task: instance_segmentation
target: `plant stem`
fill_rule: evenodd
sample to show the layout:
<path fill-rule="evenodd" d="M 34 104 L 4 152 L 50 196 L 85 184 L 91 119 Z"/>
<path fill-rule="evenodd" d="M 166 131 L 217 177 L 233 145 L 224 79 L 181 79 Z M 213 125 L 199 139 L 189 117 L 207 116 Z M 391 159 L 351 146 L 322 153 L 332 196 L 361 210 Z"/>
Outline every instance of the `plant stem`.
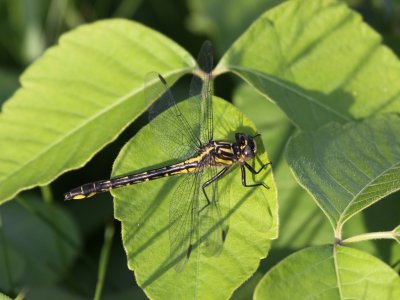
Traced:
<path fill-rule="evenodd" d="M 42 195 L 42 197 L 45 203 L 52 203 L 54 198 L 53 199 L 53 194 L 51 189 L 49 185 L 45 185 L 47 186 L 41 186 L 40 188 Z"/>
<path fill-rule="evenodd" d="M 375 232 L 357 235 L 346 239 L 341 242 L 343 244 L 347 244 L 369 240 L 382 239 L 396 239 L 396 233 L 393 231 L 388 231 L 384 232 Z"/>
<path fill-rule="evenodd" d="M 98 275 L 95 293 L 93 300 L 99 300 L 101 296 L 102 291 L 104 284 L 105 275 L 109 258 L 110 251 L 112 243 L 112 241 L 114 233 L 114 227 L 113 223 L 109 223 L 106 227 L 104 235 L 104 243 L 101 252 L 99 264 Z"/>

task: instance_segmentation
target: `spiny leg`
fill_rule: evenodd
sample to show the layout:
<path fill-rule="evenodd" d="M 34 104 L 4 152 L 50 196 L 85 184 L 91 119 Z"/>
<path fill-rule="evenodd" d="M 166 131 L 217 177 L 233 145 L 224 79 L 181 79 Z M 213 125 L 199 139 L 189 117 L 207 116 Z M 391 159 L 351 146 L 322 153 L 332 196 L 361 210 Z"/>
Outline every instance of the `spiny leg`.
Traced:
<path fill-rule="evenodd" d="M 246 162 L 244 162 L 246 166 L 251 173 L 256 175 L 258 174 L 269 165 L 273 164 L 270 162 L 263 164 L 259 170 L 257 171 L 250 165 Z"/>
<path fill-rule="evenodd" d="M 205 208 L 209 206 L 211 202 L 206 192 L 205 188 L 212 183 L 220 178 L 225 174 L 228 169 L 228 167 L 225 167 L 213 177 L 204 183 L 203 182 L 202 189 L 204 194 L 207 201 L 206 205 L 200 209 L 198 213 L 199 213 L 205 209 Z"/>
<path fill-rule="evenodd" d="M 269 163 L 263 166 L 258 172 L 253 169 L 250 165 L 245 162 L 245 163 L 240 165 L 241 169 L 242 181 L 242 185 L 246 187 L 251 187 L 262 186 L 267 189 L 271 188 L 266 184 L 264 182 L 251 184 L 247 184 L 246 178 L 245 165 L 249 170 L 250 172 L 254 174 L 258 174 L 262 169 L 266 167 Z"/>

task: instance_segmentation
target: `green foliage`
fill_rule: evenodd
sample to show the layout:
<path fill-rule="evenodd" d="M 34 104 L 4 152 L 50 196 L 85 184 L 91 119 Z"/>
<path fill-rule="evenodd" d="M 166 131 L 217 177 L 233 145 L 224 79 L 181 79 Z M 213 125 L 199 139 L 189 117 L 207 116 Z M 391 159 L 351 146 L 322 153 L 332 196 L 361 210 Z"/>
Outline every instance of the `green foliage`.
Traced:
<path fill-rule="evenodd" d="M 400 278 L 392 269 L 374 257 L 358 250 L 340 246 L 318 246 L 300 251 L 290 256 L 272 269 L 260 282 L 256 290 L 254 299 L 268 299 L 272 298 L 283 299 L 304 299 L 308 298 L 325 299 L 398 299 L 400 295 Z"/>
<path fill-rule="evenodd" d="M 92 174 L 74 173 L 88 181 L 100 179 L 103 148 L 124 135 L 141 128 L 120 150 L 123 139 L 106 149 L 118 148 L 119 153 L 112 170 L 112 176 L 146 170 L 173 162 L 158 146 L 150 129 L 139 117 L 148 108 L 143 96 L 143 79 L 150 70 L 161 73 L 171 85 L 184 75 L 196 70 L 195 60 L 178 43 L 139 23 L 121 19 L 105 20 L 82 26 L 62 36 L 58 45 L 49 49 L 22 74 L 20 89 L 2 106 L 0 121 L 0 291 L 15 296 L 27 287 L 29 299 L 81 299 L 93 296 L 97 280 L 96 299 L 104 289 L 105 299 L 125 299 L 145 296 L 133 285 L 132 273 L 124 269 L 127 263 L 141 289 L 152 299 L 224 299 L 232 296 L 237 299 L 301 299 L 310 297 L 328 299 L 396 299 L 400 297 L 400 281 L 396 270 L 400 258 L 398 212 L 400 146 L 398 135 L 400 124 L 400 63 L 391 50 L 381 44 L 382 38 L 341 0 L 292 0 L 279 5 L 277 0 L 255 1 L 223 7 L 214 1 L 190 2 L 193 12 L 188 20 L 192 30 L 212 35 L 220 52 L 226 49 L 213 74 L 233 73 L 246 82 L 234 90 L 233 102 L 241 111 L 219 98 L 214 97 L 215 139 L 233 140 L 234 132 L 261 133 L 264 144 L 258 153 L 261 161 L 272 160 L 274 176 L 271 171 L 254 176 L 253 180 L 264 180 L 271 188 L 244 189 L 240 183 L 240 173 L 237 167 L 219 182 L 221 208 L 230 230 L 220 256 L 207 257 L 201 246 L 195 247 L 184 270 L 176 273 L 169 251 L 169 206 L 175 187 L 183 178 L 166 178 L 111 191 L 114 198 L 114 217 L 121 222 L 123 249 L 113 249 L 110 231 L 106 230 L 100 269 L 96 274 L 98 248 L 88 255 L 80 252 L 80 234 L 66 209 L 76 210 L 88 245 L 92 246 L 91 232 L 102 225 L 107 214 L 98 212 L 102 207 L 101 199 L 55 207 L 48 185 L 52 182 L 59 195 L 81 179 L 56 179 L 67 171 L 80 168 L 90 161 Z M 30 46 L 13 54 L 21 61 L 31 60 L 45 44 L 37 30 L 29 44 L 29 28 L 38 29 L 38 19 L 29 19 L 15 30 L 25 41 L 12 40 L 5 54 L 0 51 L 0 59 L 13 53 L 12 47 Z M 78 16 L 72 5 L 57 5 L 62 21 L 54 16 L 47 18 L 47 28 L 57 28 L 91 19 L 88 11 Z M 137 11 L 153 20 L 145 1 L 122 1 L 113 7 L 113 16 L 126 16 Z M 6 97 L 15 83 L 15 72 L 1 67 L 0 97 Z M 15 196 L 24 190 L 42 185 L 44 203 L 36 201 L 30 192 Z M 157 2 L 155 16 L 171 15 L 166 6 Z M 278 237 L 277 194 L 280 199 L 279 237 L 271 248 L 271 240 Z M 22 13 L 13 3 L 7 7 L 15 12 L 7 20 Z M 97 16 L 104 16 L 105 2 L 97 5 Z M 190 100 L 179 103 L 184 112 L 190 110 Z M 26 12 L 28 16 L 43 16 L 43 10 Z M 177 29 L 173 40 L 186 40 Z M 242 31 L 256 15 L 260 15 L 246 31 Z M 197 43 L 189 39 L 185 47 L 195 47 Z M 53 40 L 57 32 L 48 32 L 48 41 Z M 0 32 L 0 42 L 4 45 L 7 36 Z M 351 244 L 363 250 L 346 247 Z M 268 256 L 259 268 L 260 260 Z M 233 294 L 253 274 L 252 278 Z"/>
<path fill-rule="evenodd" d="M 333 121 L 344 123 L 356 118 L 366 117 L 375 113 L 398 112 L 400 108 L 399 86 L 396 80 L 400 77 L 400 63 L 390 50 L 380 44 L 381 38 L 361 21 L 360 16 L 350 10 L 341 1 L 331 0 L 308 0 L 287 2 L 269 11 L 257 20 L 232 46 L 225 54 L 217 66 L 219 72 L 232 71 L 280 107 L 291 121 L 300 128 L 305 130 L 314 129 Z"/>
<path fill-rule="evenodd" d="M 287 160 L 299 182 L 310 192 L 329 219 L 334 228 L 340 228 L 351 217 L 380 199 L 400 189 L 400 143 L 394 143 L 400 129 L 400 117 L 396 115 L 387 115 L 383 114 L 366 120 L 360 123 L 356 122 L 341 126 L 334 123 L 313 132 L 304 132 L 291 139 L 287 147 Z"/>
<path fill-rule="evenodd" d="M 0 294 L 0 300 L 10 300 L 12 299 L 3 294 Z"/>
<path fill-rule="evenodd" d="M 164 75 L 168 81 L 173 81 L 189 71 L 194 65 L 194 60 L 181 48 L 163 36 L 139 24 L 122 20 L 111 20 L 83 26 L 61 38 L 58 46 L 48 50 L 44 56 L 24 72 L 21 78 L 21 87 L 3 107 L 0 117 L 0 136 L 3 159 L 1 163 L 0 184 L 0 201 L 8 200 L 21 190 L 38 185 L 45 185 L 65 171 L 82 166 L 98 151 L 117 137 L 120 132 L 146 109 L 146 104 L 143 100 L 143 78 L 149 71 L 156 70 Z"/>

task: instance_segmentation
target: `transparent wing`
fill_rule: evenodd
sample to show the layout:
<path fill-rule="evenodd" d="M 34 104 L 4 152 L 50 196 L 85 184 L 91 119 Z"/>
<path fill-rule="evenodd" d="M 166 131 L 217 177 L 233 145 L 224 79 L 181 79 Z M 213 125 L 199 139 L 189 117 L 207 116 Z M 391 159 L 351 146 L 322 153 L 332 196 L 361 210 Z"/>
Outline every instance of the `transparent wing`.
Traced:
<path fill-rule="evenodd" d="M 218 179 L 205 188 L 210 201 L 210 203 L 205 209 L 201 211 L 199 225 L 200 226 L 199 233 L 202 253 L 207 256 L 218 256 L 222 251 L 227 229 L 224 222 L 219 201 L 218 192 Z M 203 183 L 217 175 L 217 170 L 214 166 L 203 170 Z M 204 201 L 200 201 L 200 207 L 203 203 L 207 203 L 204 196 Z M 199 198 L 203 200 L 202 197 Z"/>
<path fill-rule="evenodd" d="M 198 107 L 192 111 L 191 119 L 196 120 L 200 126 L 199 130 L 200 134 L 200 139 L 204 144 L 213 139 L 213 119 L 212 96 L 212 80 L 213 58 L 213 48 L 210 41 L 205 41 L 202 46 L 198 56 L 197 62 L 199 68 L 196 73 L 191 82 L 189 96 L 195 98 L 195 102 Z"/>
<path fill-rule="evenodd" d="M 170 226 L 169 230 L 170 244 L 170 254 L 172 261 L 177 261 L 175 265 L 175 270 L 178 272 L 183 270 L 190 255 L 192 247 L 197 240 L 198 224 L 198 217 L 199 203 L 198 203 L 202 174 L 201 172 L 196 172 L 186 176 L 182 179 L 174 193 L 173 197 L 170 204 Z"/>
<path fill-rule="evenodd" d="M 148 104 L 152 103 L 149 108 L 149 125 L 154 136 L 161 148 L 170 158 L 183 159 L 192 156 L 196 153 L 201 145 L 199 138 L 199 128 L 193 128 L 188 122 L 177 105 L 171 91 L 163 77 L 157 73 L 153 72 L 148 74 L 145 79 L 145 97 Z"/>

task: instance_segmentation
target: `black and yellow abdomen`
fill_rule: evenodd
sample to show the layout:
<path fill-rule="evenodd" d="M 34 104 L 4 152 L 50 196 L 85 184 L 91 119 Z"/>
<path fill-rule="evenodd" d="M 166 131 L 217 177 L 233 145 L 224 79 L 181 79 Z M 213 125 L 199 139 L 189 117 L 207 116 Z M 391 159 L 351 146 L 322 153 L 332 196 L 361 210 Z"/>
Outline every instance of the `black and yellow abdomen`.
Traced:
<path fill-rule="evenodd" d="M 148 181 L 164 177 L 177 175 L 194 172 L 200 164 L 201 164 L 204 169 L 211 165 L 222 166 L 231 166 L 235 161 L 232 143 L 226 142 L 211 141 L 200 149 L 198 155 L 179 163 L 152 170 L 113 178 L 108 180 L 101 180 L 85 184 L 70 191 L 64 194 L 64 200 L 78 200 L 87 198 L 101 192 L 106 192 L 112 189 L 134 184 L 142 183 Z"/>
<path fill-rule="evenodd" d="M 153 170 L 129 175 L 117 177 L 107 180 L 102 180 L 88 183 L 73 189 L 67 193 L 64 194 L 64 200 L 78 200 L 87 198 L 101 192 L 106 192 L 112 189 L 134 184 L 146 182 L 147 181 L 169 176 L 173 176 L 193 172 L 197 166 L 201 158 L 189 160 L 191 162 L 183 162 Z"/>

